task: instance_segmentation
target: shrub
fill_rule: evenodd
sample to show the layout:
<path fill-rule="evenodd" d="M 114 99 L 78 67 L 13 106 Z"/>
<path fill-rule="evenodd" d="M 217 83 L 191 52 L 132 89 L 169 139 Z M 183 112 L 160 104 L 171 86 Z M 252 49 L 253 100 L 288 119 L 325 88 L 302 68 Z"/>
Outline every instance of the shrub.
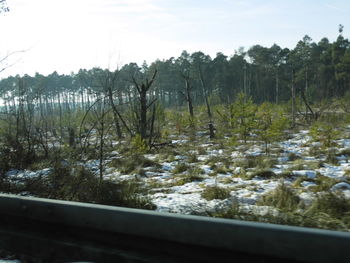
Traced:
<path fill-rule="evenodd" d="M 103 199 L 101 203 L 126 207 L 144 209 L 153 210 L 157 207 L 151 202 L 151 199 L 143 194 L 146 189 L 141 188 L 140 184 L 132 179 L 131 181 L 123 182 L 117 185 L 113 183 L 106 184 L 105 188 L 110 189 L 112 194 L 116 191 L 118 191 L 117 197 L 117 201 L 112 199 L 113 203 L 108 203 L 110 199 L 104 200 Z M 107 189 L 102 189 L 105 190 Z"/>
<path fill-rule="evenodd" d="M 201 168 L 195 167 L 190 169 L 187 175 L 191 180 L 191 181 L 204 179 L 203 178 L 202 174 L 204 174 L 204 172 Z"/>
<path fill-rule="evenodd" d="M 145 157 L 142 154 L 134 153 L 132 155 L 123 157 L 124 158 L 116 158 L 112 160 L 109 164 L 110 167 L 114 167 L 118 169 L 122 173 L 126 174 L 130 174 L 132 172 L 141 168 L 148 167 L 156 167 L 156 168 L 160 166 L 158 163 Z"/>
<path fill-rule="evenodd" d="M 249 135 L 255 126 L 255 122 L 256 106 L 253 102 L 252 98 L 247 96 L 242 92 L 237 95 L 235 102 L 230 106 L 230 120 L 231 126 L 233 130 L 233 138 L 238 134 L 239 138 L 243 140 L 246 143 Z"/>
<path fill-rule="evenodd" d="M 325 176 L 318 174 L 314 181 L 318 185 L 314 187 L 311 189 L 315 192 L 326 191 L 330 190 L 331 187 L 337 183 L 338 183 L 338 180 L 335 179 L 330 177 Z"/>
<path fill-rule="evenodd" d="M 207 153 L 206 149 L 203 147 L 199 147 L 197 150 L 199 155 L 206 155 Z"/>
<path fill-rule="evenodd" d="M 229 168 L 231 164 L 231 162 L 230 158 L 226 156 L 222 156 L 212 155 L 205 161 L 205 165 L 206 164 L 210 165 L 212 169 L 215 169 L 220 163 L 220 165 L 226 167 L 224 168 Z"/>
<path fill-rule="evenodd" d="M 253 173 L 252 178 L 258 176 L 256 177 L 260 177 L 266 179 L 277 177 L 277 175 L 273 172 L 271 170 L 265 169 L 261 169 L 263 170 L 259 170 Z"/>
<path fill-rule="evenodd" d="M 295 159 L 297 160 L 293 161 L 293 164 L 288 168 L 290 171 L 297 170 L 304 170 L 305 168 L 305 161 L 302 159 Z"/>
<path fill-rule="evenodd" d="M 174 185 L 180 186 L 190 182 L 203 180 L 203 176 L 200 174 L 203 174 L 203 170 L 199 168 L 190 168 L 188 171 L 176 179 L 173 184 Z"/>
<path fill-rule="evenodd" d="M 107 180 L 100 181 L 98 177 L 82 166 L 73 166 L 68 163 L 59 161 L 55 163 L 49 175 L 25 179 L 21 184 L 17 183 L 12 183 L 4 178 L 0 182 L 1 191 L 5 190 L 10 193 L 21 193 L 25 192 L 38 197 L 82 202 L 95 203 L 118 206 L 148 209 L 154 209 L 155 207 L 144 193 L 147 189 L 142 188 L 138 182 L 133 181 L 117 183 Z"/>
<path fill-rule="evenodd" d="M 137 134 L 136 136 L 132 138 L 131 143 L 132 148 L 134 152 L 141 153 L 146 153 L 148 149 L 147 143 L 142 138 L 140 134 Z"/>
<path fill-rule="evenodd" d="M 307 211 L 307 214 L 314 214 L 325 213 L 332 217 L 340 219 L 345 216 L 349 216 L 350 208 L 350 200 L 346 199 L 344 195 L 340 192 L 334 193 L 330 191 L 326 191 L 328 192 L 319 193 L 316 199 Z"/>
<path fill-rule="evenodd" d="M 284 211 L 292 211 L 296 209 L 300 201 L 299 197 L 297 196 L 289 186 L 285 185 L 283 181 L 277 186 L 277 188 L 276 189 L 262 196 L 260 200 L 259 200 L 257 204 L 260 205 L 266 205 L 275 207 Z"/>
<path fill-rule="evenodd" d="M 289 162 L 290 161 L 294 161 L 302 158 L 298 155 L 292 152 L 290 152 L 287 157 L 288 157 Z"/>
<path fill-rule="evenodd" d="M 310 134 L 313 140 L 315 141 L 319 141 L 324 148 L 327 148 L 332 146 L 336 146 L 335 140 L 336 140 L 339 135 L 339 131 L 332 126 L 332 125 L 320 122 L 315 122 L 312 126 L 310 130 Z"/>
<path fill-rule="evenodd" d="M 350 156 L 350 148 L 346 148 L 346 149 L 341 150 L 339 154 L 337 154 L 337 156 L 346 155 L 346 156 Z"/>
<path fill-rule="evenodd" d="M 201 195 L 203 198 L 209 201 L 215 199 L 226 199 L 230 197 L 230 190 L 227 189 L 216 185 L 214 186 L 209 186 L 205 188 Z"/>
<path fill-rule="evenodd" d="M 178 163 L 174 168 L 172 171 L 172 173 L 177 174 L 182 173 L 188 170 L 191 167 L 188 164 L 184 163 Z"/>
<path fill-rule="evenodd" d="M 193 153 L 190 153 L 188 156 L 188 162 L 193 163 L 199 162 L 198 161 L 197 154 Z"/>
<path fill-rule="evenodd" d="M 212 167 L 214 168 L 214 172 L 218 174 L 225 174 L 229 172 L 231 172 L 229 171 L 231 170 L 226 167 L 221 165 L 219 166 Z"/>
<path fill-rule="evenodd" d="M 329 150 L 327 154 L 325 162 L 335 165 L 339 165 L 339 162 L 337 158 L 336 157 L 335 151 L 333 150 L 334 151 Z"/>
<path fill-rule="evenodd" d="M 263 169 L 267 169 L 272 168 L 278 163 L 277 160 L 269 157 L 263 156 L 254 156 L 248 155 L 243 159 L 237 162 L 236 161 L 236 166 L 238 166 L 244 168 L 255 168 L 255 167 Z"/>
<path fill-rule="evenodd" d="M 269 144 L 279 139 L 283 136 L 283 130 L 287 127 L 288 123 L 288 119 L 284 117 L 282 112 L 275 113 L 276 109 L 272 109 L 273 105 L 267 102 L 265 102 L 259 106 L 257 114 L 257 128 L 256 132 L 261 141 L 263 141 L 265 146 L 265 153 L 268 154 L 269 152 Z"/>

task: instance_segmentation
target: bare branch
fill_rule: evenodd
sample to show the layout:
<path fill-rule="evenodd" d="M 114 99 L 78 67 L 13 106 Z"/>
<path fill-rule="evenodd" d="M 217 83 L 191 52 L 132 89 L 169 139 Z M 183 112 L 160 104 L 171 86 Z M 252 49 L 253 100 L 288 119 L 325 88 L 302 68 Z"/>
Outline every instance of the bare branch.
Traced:
<path fill-rule="evenodd" d="M 21 50 L 19 51 L 14 51 L 9 53 L 4 57 L 0 59 L 0 64 L 2 64 L 8 59 L 12 56 L 19 53 L 23 53 L 27 51 L 28 50 Z M 11 64 L 4 66 L 1 68 L 0 69 L 0 73 L 16 64 L 17 63 L 20 61 L 18 59 L 17 61 Z"/>
<path fill-rule="evenodd" d="M 147 90 L 151 87 L 154 81 L 157 74 L 157 70 L 155 70 L 152 77 L 150 82 L 147 81 Z"/>
<path fill-rule="evenodd" d="M 153 105 L 151 104 L 154 104 L 157 100 L 157 98 L 154 98 L 153 101 L 152 101 L 148 104 L 147 109 Z"/>
<path fill-rule="evenodd" d="M 180 94 L 184 96 L 187 101 L 188 99 L 185 93 L 181 90 L 179 90 Z"/>
<path fill-rule="evenodd" d="M 139 94 L 140 92 L 141 94 L 141 90 L 139 86 L 139 85 L 133 75 L 132 79 L 133 83 L 135 86 Z"/>

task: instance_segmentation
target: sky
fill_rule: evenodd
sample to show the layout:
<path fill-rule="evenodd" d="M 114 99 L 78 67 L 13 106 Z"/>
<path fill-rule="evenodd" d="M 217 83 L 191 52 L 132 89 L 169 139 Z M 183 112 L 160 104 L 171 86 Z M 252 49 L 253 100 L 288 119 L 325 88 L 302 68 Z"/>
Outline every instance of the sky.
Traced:
<path fill-rule="evenodd" d="M 29 0 L 6 0 L 11 12 L 0 14 L 1 35 L 0 48 L 0 59 L 11 53 L 15 52 L 6 62 L 11 66 L 0 74 L 0 79 L 9 75 L 32 75 L 36 72 L 46 75 L 56 71 L 60 74 L 69 74 L 83 68 L 89 69 L 95 67 L 108 68 L 112 70 L 130 62 L 135 62 L 140 65 L 145 61 L 149 64 L 157 59 L 166 59 L 179 56 L 184 49 L 189 52 L 202 51 L 214 58 L 218 51 L 230 56 L 241 47 L 247 49 L 256 44 L 269 47 L 275 43 L 283 47 L 293 48 L 307 33 L 316 43 L 325 36 L 334 42 L 338 34 L 338 24 L 344 24 L 343 36 L 348 38 L 350 30 L 350 0 L 344 0 Z"/>

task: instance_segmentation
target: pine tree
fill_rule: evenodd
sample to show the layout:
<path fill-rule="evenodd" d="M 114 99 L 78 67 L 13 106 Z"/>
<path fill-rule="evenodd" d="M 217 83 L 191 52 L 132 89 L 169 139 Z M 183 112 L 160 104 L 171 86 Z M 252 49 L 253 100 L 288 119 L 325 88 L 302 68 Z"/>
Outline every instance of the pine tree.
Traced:
<path fill-rule="evenodd" d="M 237 95 L 235 102 L 231 105 L 230 109 L 231 119 L 231 126 L 233 130 L 234 136 L 239 136 L 239 139 L 243 140 L 246 144 L 247 139 L 255 125 L 255 116 L 256 106 L 252 101 L 251 97 L 248 97 L 242 92 Z"/>

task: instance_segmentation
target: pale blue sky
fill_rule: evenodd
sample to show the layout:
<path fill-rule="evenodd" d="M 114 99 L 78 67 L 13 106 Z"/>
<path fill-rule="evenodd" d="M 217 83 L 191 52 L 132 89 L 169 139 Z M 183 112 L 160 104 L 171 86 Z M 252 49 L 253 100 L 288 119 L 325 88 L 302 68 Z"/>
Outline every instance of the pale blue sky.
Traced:
<path fill-rule="evenodd" d="M 348 38 L 350 30 L 350 0 L 344 0 L 201 0 L 30 0 L 7 0 L 11 11 L 0 17 L 3 38 L 0 44 L 0 55 L 17 50 L 29 49 L 24 53 L 20 54 L 10 62 L 18 62 L 0 76 L 1 78 L 9 74 L 33 74 L 37 71 L 46 75 L 56 70 L 60 73 L 67 73 L 83 68 L 90 68 L 95 66 L 115 68 L 129 62 L 136 62 L 141 64 L 143 60 L 151 62 L 158 58 L 163 59 L 180 56 L 182 49 L 191 52 L 200 50 L 214 57 L 218 51 L 230 56 L 241 46 L 247 49 L 254 44 L 269 46 L 275 43 L 283 47 L 293 48 L 306 33 L 317 43 L 322 37 L 327 37 L 332 41 L 337 37 L 339 23 L 345 26 L 343 35 Z"/>

